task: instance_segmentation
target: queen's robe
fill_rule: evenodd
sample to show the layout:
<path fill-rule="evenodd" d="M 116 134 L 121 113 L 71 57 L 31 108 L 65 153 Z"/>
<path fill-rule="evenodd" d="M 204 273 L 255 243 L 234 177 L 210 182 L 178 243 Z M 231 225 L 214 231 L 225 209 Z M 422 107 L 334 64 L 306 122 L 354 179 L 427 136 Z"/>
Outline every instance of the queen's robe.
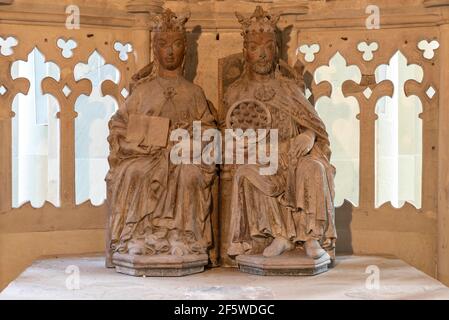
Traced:
<path fill-rule="evenodd" d="M 212 203 L 211 186 L 216 173 L 216 165 L 194 164 L 173 164 L 170 158 L 170 150 L 175 143 L 169 141 L 167 147 L 150 147 L 147 152 L 133 151 L 126 147 L 126 137 L 130 116 L 134 114 L 162 117 L 170 119 L 170 131 L 179 128 L 187 129 L 192 134 L 192 121 L 201 121 L 202 130 L 215 127 L 215 120 L 211 113 L 208 103 L 201 88 L 180 77 L 176 81 L 158 77 L 142 82 L 133 89 L 132 93 L 109 122 L 110 134 L 108 138 L 110 145 L 110 169 L 106 177 L 108 192 L 108 203 L 111 211 L 109 220 L 110 240 L 109 244 L 111 252 L 129 253 L 129 249 L 137 242 L 146 249 L 141 254 L 180 254 L 205 253 L 212 242 L 210 215 Z"/>

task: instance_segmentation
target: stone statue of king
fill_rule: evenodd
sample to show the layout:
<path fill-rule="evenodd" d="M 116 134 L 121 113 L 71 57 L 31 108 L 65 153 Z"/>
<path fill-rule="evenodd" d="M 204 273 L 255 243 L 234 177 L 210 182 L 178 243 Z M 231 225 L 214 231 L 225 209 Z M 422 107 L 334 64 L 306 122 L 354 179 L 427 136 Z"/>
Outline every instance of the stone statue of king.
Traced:
<path fill-rule="evenodd" d="M 224 110 L 234 109 L 241 102 L 253 101 L 253 105 L 261 105 L 269 111 L 271 120 L 271 130 L 278 129 L 278 140 L 279 164 L 277 172 L 272 175 L 260 175 L 260 163 L 239 165 L 234 174 L 233 181 L 228 246 L 228 255 L 236 258 L 240 267 L 245 266 L 260 274 L 262 269 L 269 265 L 269 259 L 282 256 L 289 252 L 302 251 L 307 258 L 329 264 L 335 257 L 336 231 L 334 221 L 334 184 L 335 168 L 330 162 L 331 153 L 329 140 L 325 126 L 312 105 L 305 97 L 297 81 L 280 73 L 279 49 L 277 33 L 278 15 L 271 15 L 258 6 L 250 19 L 235 13 L 243 29 L 244 45 L 243 52 L 245 67 L 241 76 L 227 88 L 224 97 Z M 278 260 L 278 268 L 288 268 L 286 260 Z M 251 261 L 244 257 L 248 256 L 260 255 Z M 320 273 L 320 264 L 313 273 Z"/>

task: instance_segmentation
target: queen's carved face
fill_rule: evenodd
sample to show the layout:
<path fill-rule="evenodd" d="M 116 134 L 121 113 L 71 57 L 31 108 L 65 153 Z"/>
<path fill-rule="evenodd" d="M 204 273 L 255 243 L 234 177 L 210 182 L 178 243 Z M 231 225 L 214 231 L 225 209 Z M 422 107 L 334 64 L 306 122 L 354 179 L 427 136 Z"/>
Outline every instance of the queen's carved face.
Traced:
<path fill-rule="evenodd" d="M 243 51 L 246 61 L 249 65 L 252 72 L 263 75 L 271 73 L 274 67 L 276 55 L 276 39 L 274 33 L 264 33 L 258 32 L 256 33 L 251 33 L 247 34 L 245 43 Z"/>
<path fill-rule="evenodd" d="M 184 57 L 186 48 L 186 44 L 185 35 L 180 32 L 159 32 L 155 34 L 154 41 L 154 50 L 155 56 L 162 68 L 169 70 L 175 70 L 179 68 L 182 64 Z"/>

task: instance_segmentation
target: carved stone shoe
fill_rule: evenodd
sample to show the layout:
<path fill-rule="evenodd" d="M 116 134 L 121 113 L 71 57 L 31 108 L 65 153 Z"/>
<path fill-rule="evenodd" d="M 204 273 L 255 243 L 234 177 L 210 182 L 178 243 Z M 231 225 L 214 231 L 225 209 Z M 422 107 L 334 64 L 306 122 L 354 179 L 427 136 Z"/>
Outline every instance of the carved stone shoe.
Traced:
<path fill-rule="evenodd" d="M 263 256 L 267 257 L 271 257 L 281 255 L 283 252 L 288 251 L 294 249 L 294 244 L 290 241 L 282 237 L 276 237 L 272 242 L 263 252 Z"/>
<path fill-rule="evenodd" d="M 164 238 L 158 238 L 158 236 L 153 234 L 150 234 L 145 236 L 145 244 L 147 252 L 147 254 L 154 255 L 152 254 L 164 253 L 168 252 L 170 249 L 170 245 L 168 241 Z"/>
<path fill-rule="evenodd" d="M 189 254 L 189 250 L 187 246 L 181 241 L 173 241 L 169 244 L 171 244 L 170 254 L 172 255 L 179 256 L 183 256 Z"/>
<path fill-rule="evenodd" d="M 327 255 L 329 259 L 330 258 L 328 254 L 321 246 L 318 241 L 314 239 L 310 239 L 305 242 L 304 247 L 305 251 L 307 255 L 308 256 L 314 259 L 318 259 L 322 257 L 323 255 Z"/>
<path fill-rule="evenodd" d="M 231 243 L 229 247 L 228 246 L 227 254 L 231 257 L 236 257 L 236 256 L 245 254 L 245 251 L 241 243 Z"/>
<path fill-rule="evenodd" d="M 128 244 L 128 253 L 132 255 L 141 255 L 145 254 L 145 244 L 144 240 L 130 240 Z"/>

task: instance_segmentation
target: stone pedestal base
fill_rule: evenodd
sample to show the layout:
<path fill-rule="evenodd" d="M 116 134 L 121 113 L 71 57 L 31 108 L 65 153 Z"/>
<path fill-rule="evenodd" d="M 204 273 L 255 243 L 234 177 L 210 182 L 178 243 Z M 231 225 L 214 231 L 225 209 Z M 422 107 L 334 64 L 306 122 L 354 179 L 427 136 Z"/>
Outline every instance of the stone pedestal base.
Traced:
<path fill-rule="evenodd" d="M 208 264 L 208 254 L 178 256 L 168 255 L 156 255 L 152 256 L 144 255 L 134 255 L 114 253 L 112 258 L 112 262 L 117 272 L 135 276 L 173 277 L 198 273 L 204 271 L 204 266 Z"/>
<path fill-rule="evenodd" d="M 298 249 L 286 252 L 279 256 L 266 258 L 262 254 L 254 255 L 241 255 L 237 256 L 236 261 L 240 271 L 252 274 L 270 276 L 276 275 L 289 276 L 299 276 L 314 275 L 326 272 L 331 261 L 327 254 L 318 259 L 313 259 L 305 255 L 303 250 Z"/>

